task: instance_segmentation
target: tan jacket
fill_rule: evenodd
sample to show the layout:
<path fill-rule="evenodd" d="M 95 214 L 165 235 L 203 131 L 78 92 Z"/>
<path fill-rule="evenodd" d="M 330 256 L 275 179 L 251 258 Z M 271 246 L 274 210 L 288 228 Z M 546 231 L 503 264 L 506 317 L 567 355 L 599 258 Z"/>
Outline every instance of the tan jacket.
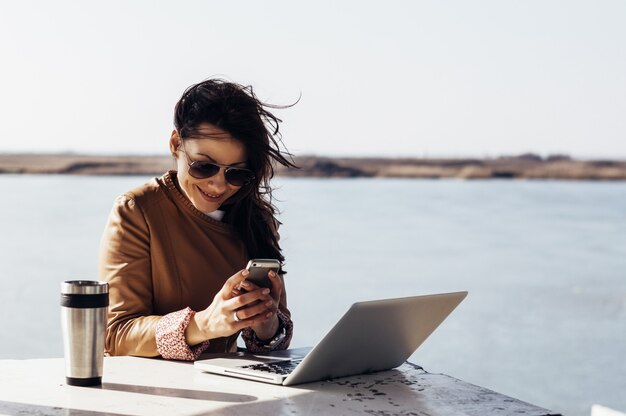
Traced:
<path fill-rule="evenodd" d="M 155 329 L 158 321 L 163 315 L 189 307 L 195 311 L 203 310 L 209 305 L 226 280 L 246 265 L 248 258 L 243 242 L 237 238 L 231 226 L 211 218 L 197 210 L 193 205 L 176 187 L 176 171 L 171 171 L 156 179 L 117 198 L 111 212 L 101 241 L 99 273 L 101 279 L 110 283 L 110 298 L 105 349 L 109 355 L 158 356 L 155 335 Z M 235 350 L 237 333 L 230 337 L 211 340 L 208 351 L 221 352 Z M 289 316 L 284 291 L 279 308 Z"/>

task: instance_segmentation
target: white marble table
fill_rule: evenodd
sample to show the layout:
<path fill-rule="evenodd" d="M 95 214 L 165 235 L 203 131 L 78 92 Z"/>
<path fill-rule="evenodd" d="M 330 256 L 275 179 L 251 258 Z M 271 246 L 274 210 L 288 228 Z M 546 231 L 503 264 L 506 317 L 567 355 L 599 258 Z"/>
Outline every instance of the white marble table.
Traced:
<path fill-rule="evenodd" d="M 65 384 L 63 359 L 0 360 L 0 414 L 11 415 L 207 415 L 321 415 L 332 414 L 353 415 L 366 414 L 382 416 L 397 415 L 433 416 L 438 415 L 522 415 L 535 416 L 552 414 L 547 410 L 444 375 L 427 373 L 419 367 L 408 363 L 395 370 L 289 387 L 277 386 L 204 373 L 196 369 L 189 363 L 131 357 L 106 357 L 103 384 L 100 388 L 73 387 Z"/>

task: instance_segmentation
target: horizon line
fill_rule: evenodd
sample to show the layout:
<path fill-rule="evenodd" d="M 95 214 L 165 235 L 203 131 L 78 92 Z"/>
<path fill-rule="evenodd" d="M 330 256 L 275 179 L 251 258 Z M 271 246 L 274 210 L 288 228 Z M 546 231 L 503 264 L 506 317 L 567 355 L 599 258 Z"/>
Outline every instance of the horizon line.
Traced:
<path fill-rule="evenodd" d="M 381 154 L 377 155 L 367 154 L 328 154 L 304 153 L 300 154 L 288 153 L 295 158 L 307 158 L 305 157 L 336 159 L 473 159 L 486 160 L 490 159 L 534 157 L 546 160 L 553 158 L 559 158 L 583 161 L 626 161 L 626 155 L 600 156 L 580 156 L 574 155 L 564 152 L 542 152 L 525 151 L 527 152 L 491 154 L 484 154 L 480 156 L 472 155 L 425 153 L 420 155 L 414 154 L 395 155 L 393 154 Z M 171 157 L 170 152 L 156 153 L 141 153 L 137 152 L 115 153 L 80 151 L 8 151 L 0 150 L 0 156 L 49 156 L 104 157 Z"/>

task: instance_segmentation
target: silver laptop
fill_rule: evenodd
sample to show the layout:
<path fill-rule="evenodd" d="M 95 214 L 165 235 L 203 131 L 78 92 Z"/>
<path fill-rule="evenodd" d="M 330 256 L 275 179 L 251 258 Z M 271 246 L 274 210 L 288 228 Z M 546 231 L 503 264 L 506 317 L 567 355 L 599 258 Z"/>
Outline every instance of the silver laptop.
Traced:
<path fill-rule="evenodd" d="M 315 347 L 306 349 L 279 351 L 262 355 L 253 355 L 249 353 L 234 353 L 217 355 L 211 358 L 196 361 L 194 366 L 202 371 L 276 384 L 291 385 L 391 369 L 397 367 L 407 360 L 428 337 L 462 301 L 468 292 L 449 293 L 362 302 L 355 303 Z"/>

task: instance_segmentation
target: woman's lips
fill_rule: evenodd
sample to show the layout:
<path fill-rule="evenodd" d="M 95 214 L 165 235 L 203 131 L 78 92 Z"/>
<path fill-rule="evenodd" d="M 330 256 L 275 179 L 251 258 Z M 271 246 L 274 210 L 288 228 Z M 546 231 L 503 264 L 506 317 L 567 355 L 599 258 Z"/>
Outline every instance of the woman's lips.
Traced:
<path fill-rule="evenodd" d="M 199 187 L 197 187 L 197 188 L 205 200 L 212 202 L 217 202 L 221 199 L 224 194 L 225 193 L 217 194 L 211 194 L 204 191 Z"/>

